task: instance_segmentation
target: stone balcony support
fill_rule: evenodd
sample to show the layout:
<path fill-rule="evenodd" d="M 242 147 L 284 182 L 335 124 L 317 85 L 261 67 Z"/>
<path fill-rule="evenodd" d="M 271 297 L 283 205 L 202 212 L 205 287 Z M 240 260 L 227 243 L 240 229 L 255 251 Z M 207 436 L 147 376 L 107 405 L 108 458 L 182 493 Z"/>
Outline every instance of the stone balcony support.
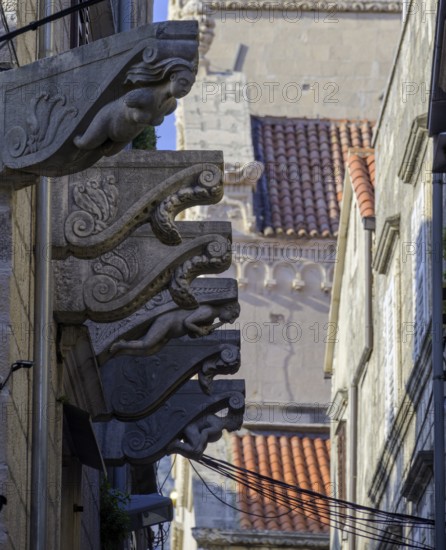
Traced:
<path fill-rule="evenodd" d="M 167 245 L 179 245 L 182 239 L 174 220 L 176 215 L 187 208 L 202 204 L 216 204 L 223 196 L 223 156 L 221 152 L 209 151 L 166 152 L 162 151 L 135 151 L 122 152 L 110 158 L 104 158 L 87 170 L 61 179 L 60 185 L 54 185 L 52 208 L 52 228 L 53 258 L 63 259 L 70 255 L 82 258 L 95 258 L 117 246 L 138 227 L 149 222 L 152 230 L 161 242 Z"/>
<path fill-rule="evenodd" d="M 219 380 L 214 382 L 212 392 L 206 395 L 198 381 L 193 380 L 188 382 L 169 399 L 154 413 L 141 420 L 132 422 L 122 422 L 115 420 L 104 423 L 95 423 L 95 430 L 105 463 L 109 465 L 119 466 L 125 464 L 145 464 L 154 462 L 169 454 L 178 453 L 186 457 L 198 459 L 203 453 L 208 442 L 217 441 L 222 435 L 223 430 L 234 431 L 241 428 L 245 404 L 245 385 L 243 380 Z M 218 412 L 228 409 L 225 416 L 219 416 Z"/>

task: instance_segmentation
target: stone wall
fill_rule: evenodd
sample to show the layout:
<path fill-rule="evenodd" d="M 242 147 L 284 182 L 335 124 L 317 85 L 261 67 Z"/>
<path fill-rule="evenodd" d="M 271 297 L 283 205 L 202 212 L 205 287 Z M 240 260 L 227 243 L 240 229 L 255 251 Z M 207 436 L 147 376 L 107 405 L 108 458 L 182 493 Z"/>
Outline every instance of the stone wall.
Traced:
<path fill-rule="evenodd" d="M 410 513 L 433 518 L 432 481 L 422 486 L 416 500 L 405 498 L 403 489 L 418 452 L 432 450 L 432 422 L 430 348 L 428 331 L 421 330 L 429 324 L 417 305 L 423 293 L 429 296 L 430 280 L 430 258 L 427 250 L 431 217 L 431 144 L 424 129 L 422 116 L 427 113 L 435 19 L 435 14 L 419 9 L 413 1 L 408 9 L 410 13 L 403 27 L 397 56 L 378 122 L 375 138 L 376 168 L 375 208 L 376 212 L 376 229 L 373 250 L 373 320 L 374 340 L 373 351 L 358 384 L 358 416 L 353 418 L 350 401 L 341 417 L 349 423 L 358 422 L 356 501 L 391 511 Z M 349 229 L 340 311 L 340 339 L 335 352 L 332 396 L 343 389 L 349 390 L 352 383 L 355 361 L 349 361 L 349 356 L 357 358 L 360 348 L 354 325 L 354 319 L 363 315 L 364 279 L 356 275 L 358 268 L 352 252 L 354 235 Z M 389 305 L 385 303 L 392 287 L 393 293 L 391 316 L 394 320 L 394 336 L 389 333 Z M 421 543 L 432 544 L 430 538 L 416 531 L 403 533 Z M 348 547 L 348 543 L 340 540 L 339 533 L 333 533 L 333 547 Z M 423 284 L 417 289 L 416 271 L 420 267 L 426 275 Z M 358 549 L 369 548 L 367 539 L 358 537 L 355 544 Z M 399 216 L 395 233 L 388 234 L 389 224 Z M 337 459 L 335 451 L 332 455 L 332 468 L 336 481 Z M 420 140 L 409 156 L 416 131 Z M 384 250 L 388 259 L 378 265 Z M 364 262 L 363 253 L 359 258 L 359 268 Z M 430 311 L 431 304 L 423 304 Z M 336 449 L 336 437 L 332 447 Z M 347 460 L 347 472 L 351 471 Z M 412 167 L 408 177 L 408 166 Z"/>
<path fill-rule="evenodd" d="M 218 11 L 210 8 L 208 2 L 204 2 L 204 13 L 211 13 L 216 23 L 214 40 L 208 55 L 210 62 L 210 74 L 207 82 L 213 83 L 212 73 L 222 74 L 233 71 L 241 44 L 247 47 L 246 55 L 242 66 L 243 78 L 234 73 L 234 82 L 224 92 L 229 100 L 236 95 L 249 106 L 252 115 L 294 116 L 344 118 L 373 118 L 377 116 L 391 67 L 398 35 L 401 25 L 401 14 L 390 11 L 386 13 L 372 13 L 361 10 L 361 3 L 354 4 L 358 11 L 347 13 L 340 11 L 339 4 L 333 4 L 333 9 L 325 11 L 318 8 L 314 11 L 295 10 L 286 6 L 276 9 L 250 10 L 246 7 Z M 281 2 L 273 2 L 269 5 L 277 6 Z"/>

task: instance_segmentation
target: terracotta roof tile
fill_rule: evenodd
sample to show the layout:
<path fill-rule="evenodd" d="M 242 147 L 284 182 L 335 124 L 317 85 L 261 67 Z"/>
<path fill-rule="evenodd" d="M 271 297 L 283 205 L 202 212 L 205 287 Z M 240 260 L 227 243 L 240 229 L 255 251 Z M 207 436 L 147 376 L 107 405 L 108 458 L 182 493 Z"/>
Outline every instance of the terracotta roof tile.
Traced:
<path fill-rule="evenodd" d="M 375 204 L 374 196 L 375 178 L 375 157 L 373 149 L 367 148 L 358 148 L 350 150 L 347 161 L 347 165 L 350 177 L 357 201 L 361 217 L 363 218 L 376 216 L 374 208 Z"/>
<path fill-rule="evenodd" d="M 372 123 L 368 121 L 357 121 L 301 118 L 291 119 L 252 117 L 252 132 L 256 160 L 265 163 L 265 172 L 260 181 L 254 196 L 254 204 L 258 227 L 265 235 L 282 234 L 301 237 L 336 237 L 338 233 L 340 204 L 342 197 L 345 167 L 350 147 L 370 147 L 372 132 Z"/>
<path fill-rule="evenodd" d="M 231 435 L 233 459 L 235 465 L 290 484 L 324 494 L 330 490 L 330 464 L 329 459 L 330 445 L 328 440 L 321 437 L 270 434 L 266 435 L 255 435 L 249 432 L 241 436 Z M 293 508 L 291 512 L 274 498 L 256 493 L 250 489 L 243 489 L 242 493 L 243 497 L 239 500 L 240 507 L 245 513 L 240 515 L 240 525 L 243 529 L 305 532 L 318 533 L 328 533 L 328 508 L 322 500 L 318 501 L 308 496 L 303 498 L 313 506 L 317 504 L 317 511 L 304 510 L 300 507 Z M 286 489 L 275 488 L 275 493 L 286 497 Z"/>

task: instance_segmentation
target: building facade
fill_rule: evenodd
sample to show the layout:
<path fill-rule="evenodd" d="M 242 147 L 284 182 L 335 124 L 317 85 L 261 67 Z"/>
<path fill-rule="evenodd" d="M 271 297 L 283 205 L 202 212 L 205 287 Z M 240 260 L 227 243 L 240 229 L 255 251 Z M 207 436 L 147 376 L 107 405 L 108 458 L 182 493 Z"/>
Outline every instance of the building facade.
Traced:
<path fill-rule="evenodd" d="M 235 228 L 232 275 L 238 280 L 242 310 L 240 319 L 244 375 L 247 380 L 247 407 L 242 436 L 229 438 L 207 452 L 256 472 L 262 463 L 266 475 L 284 478 L 289 448 L 295 446 L 290 456 L 296 460 L 294 483 L 311 484 L 308 463 L 317 464 L 313 488 L 332 494 L 336 492 L 324 476 L 329 419 L 326 413 L 331 401 L 328 382 L 321 374 L 326 343 L 337 339 L 338 326 L 328 320 L 328 307 L 337 259 L 336 248 L 345 169 L 349 147 L 371 148 L 374 119 L 378 114 L 401 23 L 400 4 L 338 3 L 336 13 L 317 10 L 299 3 L 170 2 L 170 18 L 196 17 L 200 22 L 201 62 L 196 85 L 176 112 L 178 148 L 224 148 L 226 165 L 225 199 L 216 207 L 201 207 L 187 212 L 193 219 L 204 220 L 209 216 L 232 220 Z M 264 520 L 248 515 L 254 511 L 225 479 L 202 470 L 198 470 L 226 503 L 242 510 L 237 513 L 212 497 L 189 464 L 177 460 L 174 467 L 178 497 L 172 544 L 175 549 L 210 548 L 287 547 L 328 547 L 326 520 L 322 518 L 311 527 L 292 515 L 290 524 L 274 522 L 270 501 L 255 501 Z M 383 39 L 379 45 L 375 39 L 377 31 Z M 306 448 L 300 460 L 298 449 Z"/>
<path fill-rule="evenodd" d="M 332 380 L 333 423 L 332 428 L 332 481 L 343 479 L 347 500 L 394 512 L 403 512 L 432 520 L 434 516 L 434 488 L 432 474 L 433 451 L 432 340 L 430 329 L 432 310 L 431 292 L 432 264 L 432 145 L 426 127 L 429 98 L 423 91 L 430 81 L 433 44 L 435 31 L 435 7 L 415 14 L 415 4 L 411 3 L 402 27 L 396 58 L 374 135 L 374 151 L 352 151 L 345 183 L 345 198 L 342 204 L 338 262 L 335 271 L 330 321 L 339 324 L 339 339 L 326 347 L 325 372 Z M 425 527 L 390 530 L 386 533 L 380 532 L 372 544 L 352 528 L 332 530 L 332 548 L 392 548 L 407 536 L 418 547 L 435 547 L 432 530 Z"/>

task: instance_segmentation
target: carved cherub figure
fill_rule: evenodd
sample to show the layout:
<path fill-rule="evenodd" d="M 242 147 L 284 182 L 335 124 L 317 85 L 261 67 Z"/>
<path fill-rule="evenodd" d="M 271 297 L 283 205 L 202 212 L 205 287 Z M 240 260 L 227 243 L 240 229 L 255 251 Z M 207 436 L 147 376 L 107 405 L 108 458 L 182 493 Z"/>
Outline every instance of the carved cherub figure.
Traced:
<path fill-rule="evenodd" d="M 220 305 L 203 304 L 193 311 L 185 310 L 176 310 L 162 314 L 153 321 L 144 337 L 139 340 L 130 341 L 120 340 L 114 343 L 110 349 L 110 354 L 143 355 L 152 355 L 156 353 L 172 339 L 187 335 L 194 337 L 206 336 L 225 323 L 234 323 L 240 313 L 240 307 L 236 300 L 228 303 Z M 217 317 L 219 322 L 212 324 Z"/>
<path fill-rule="evenodd" d="M 114 155 L 122 149 L 148 126 L 156 126 L 162 123 L 165 116 L 172 113 L 177 105 L 177 99 L 184 97 L 190 90 L 195 80 L 195 75 L 192 64 L 181 60 L 175 62 L 163 63 L 162 67 L 156 71 L 137 66 L 132 71 L 136 74 L 131 74 L 127 81 L 139 87 L 128 92 L 123 96 L 105 105 L 96 115 L 90 125 L 84 133 L 74 138 L 74 144 L 81 150 L 94 150 L 99 148 L 107 156 Z"/>

